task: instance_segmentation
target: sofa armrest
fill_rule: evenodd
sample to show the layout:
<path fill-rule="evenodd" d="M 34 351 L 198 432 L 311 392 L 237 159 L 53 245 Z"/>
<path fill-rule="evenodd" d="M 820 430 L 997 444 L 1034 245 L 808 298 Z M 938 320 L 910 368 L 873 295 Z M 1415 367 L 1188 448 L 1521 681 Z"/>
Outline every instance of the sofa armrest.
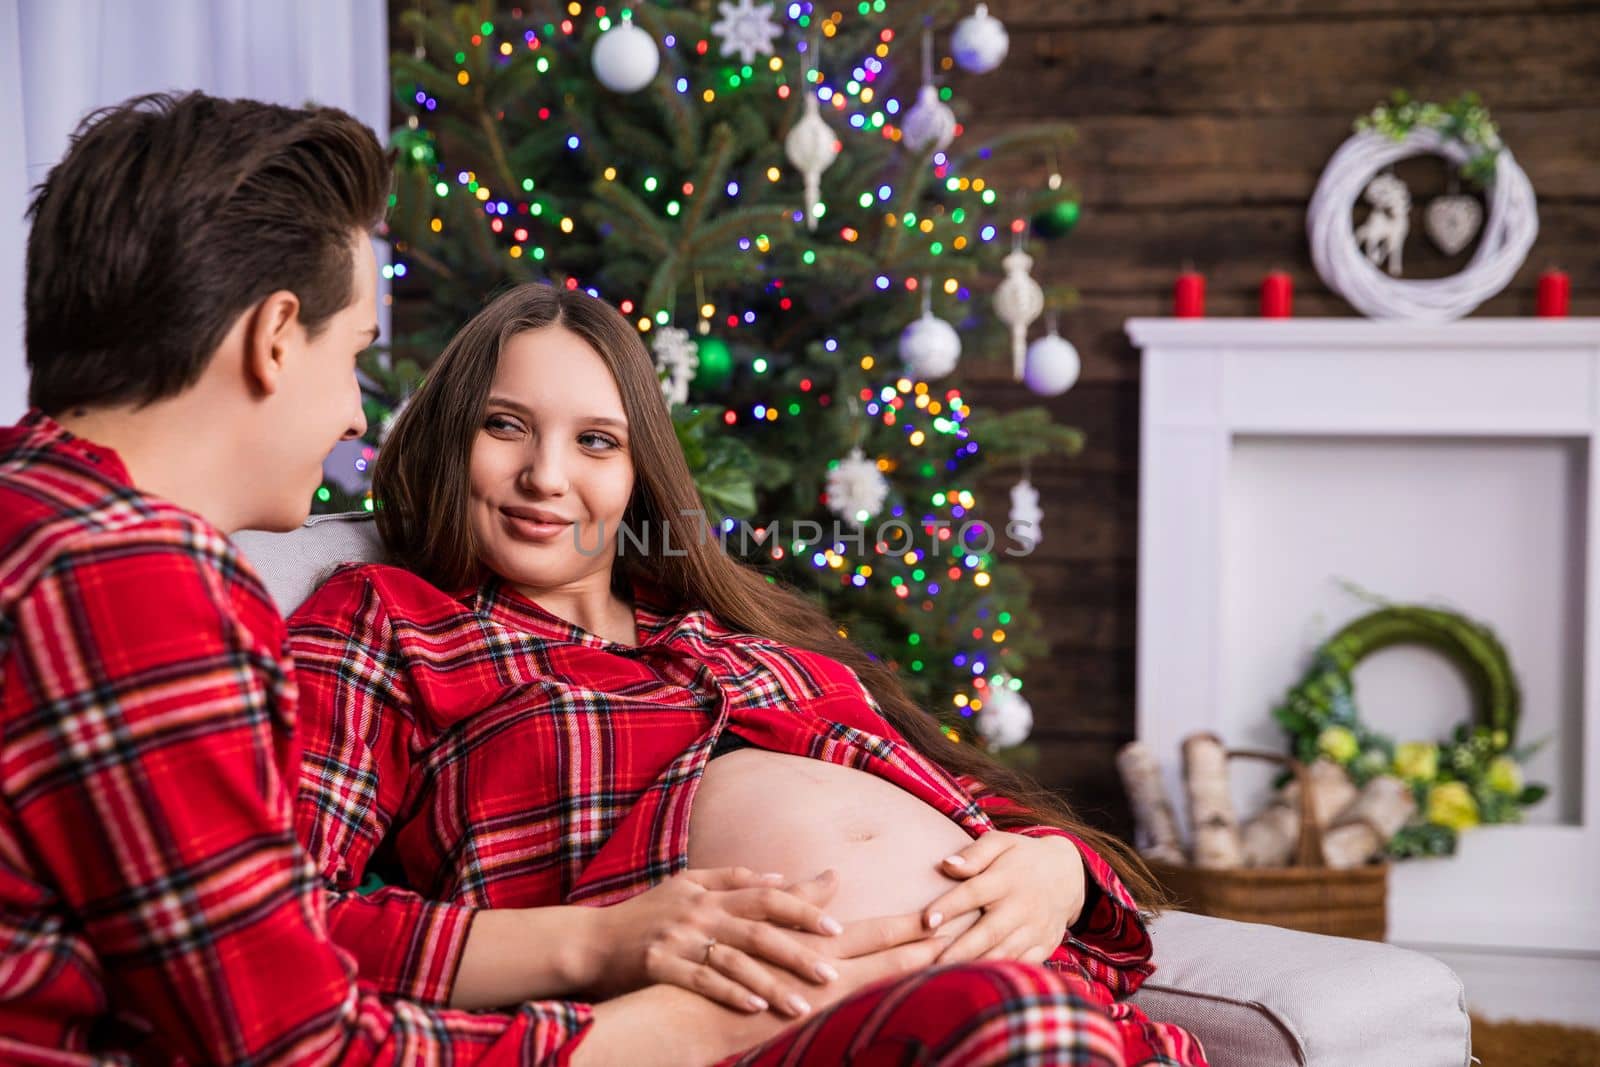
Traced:
<path fill-rule="evenodd" d="M 1276 927 L 1223 920 L 1179 912 L 1167 912 L 1152 924 L 1156 972 L 1131 999 L 1152 1018 L 1182 1025 L 1202 1041 L 1213 1067 L 1464 1067 L 1470 1060 L 1470 1028 L 1461 981 L 1444 963 L 1423 954 L 1380 943 L 1302 933 Z"/>

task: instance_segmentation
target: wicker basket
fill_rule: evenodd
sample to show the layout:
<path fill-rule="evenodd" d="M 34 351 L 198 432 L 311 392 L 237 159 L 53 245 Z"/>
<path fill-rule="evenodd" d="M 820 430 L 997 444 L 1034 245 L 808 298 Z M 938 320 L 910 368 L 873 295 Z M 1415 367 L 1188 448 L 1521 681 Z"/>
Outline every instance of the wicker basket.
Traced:
<path fill-rule="evenodd" d="M 1147 861 L 1152 872 L 1171 893 L 1178 908 L 1215 917 L 1274 925 L 1307 932 L 1382 941 L 1386 935 L 1386 902 L 1389 865 L 1385 862 L 1347 870 L 1327 868 L 1323 854 L 1321 830 L 1312 818 L 1306 768 L 1300 762 L 1276 753 L 1238 750 L 1228 752 L 1229 758 L 1261 759 L 1291 768 L 1300 784 L 1301 826 L 1293 866 L 1268 868 L 1204 869 Z"/>

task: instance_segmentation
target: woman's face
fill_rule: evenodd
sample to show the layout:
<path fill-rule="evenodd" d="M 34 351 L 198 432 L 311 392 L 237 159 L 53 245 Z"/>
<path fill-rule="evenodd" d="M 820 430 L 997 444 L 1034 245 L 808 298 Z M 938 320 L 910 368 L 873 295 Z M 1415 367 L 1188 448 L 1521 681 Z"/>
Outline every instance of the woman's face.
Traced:
<path fill-rule="evenodd" d="M 633 490 L 634 474 L 624 408 L 616 382 L 601 356 L 581 336 L 558 324 L 516 335 L 502 349 L 470 460 L 470 521 L 482 564 L 514 584 L 541 593 L 593 579 L 609 584 L 619 526 Z"/>

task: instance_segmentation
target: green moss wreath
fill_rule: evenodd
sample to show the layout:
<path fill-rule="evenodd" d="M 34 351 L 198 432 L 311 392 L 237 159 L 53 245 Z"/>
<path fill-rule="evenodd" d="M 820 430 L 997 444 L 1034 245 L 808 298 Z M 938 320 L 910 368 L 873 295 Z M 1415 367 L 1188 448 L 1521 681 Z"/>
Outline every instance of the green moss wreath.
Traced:
<path fill-rule="evenodd" d="M 1520 822 L 1523 810 L 1546 796 L 1546 786 L 1524 783 L 1522 765 L 1538 747 L 1514 748 L 1522 697 L 1505 648 L 1488 628 L 1456 613 L 1420 606 L 1388 605 L 1352 621 L 1316 650 L 1310 670 L 1272 713 L 1290 736 L 1294 755 L 1305 763 L 1326 756 L 1344 767 L 1358 786 L 1379 774 L 1393 774 L 1411 785 L 1419 814 L 1389 842 L 1389 853 L 1395 857 L 1451 855 L 1460 831 L 1480 824 Z M 1398 743 L 1362 722 L 1355 701 L 1352 674 L 1357 664 L 1373 653 L 1399 644 L 1429 646 L 1458 666 L 1473 696 L 1474 718 L 1456 726 L 1449 741 Z"/>

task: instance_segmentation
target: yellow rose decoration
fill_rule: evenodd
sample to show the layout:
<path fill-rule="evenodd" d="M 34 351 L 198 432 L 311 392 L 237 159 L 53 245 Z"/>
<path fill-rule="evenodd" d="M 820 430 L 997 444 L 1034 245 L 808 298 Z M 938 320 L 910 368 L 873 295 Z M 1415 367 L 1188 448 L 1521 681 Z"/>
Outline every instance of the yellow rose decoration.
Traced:
<path fill-rule="evenodd" d="M 1340 764 L 1346 764 L 1359 753 L 1359 742 L 1352 731 L 1342 726 L 1331 726 L 1322 731 L 1317 740 L 1318 751 Z"/>
<path fill-rule="evenodd" d="M 1396 775 L 1407 781 L 1431 782 L 1437 777 L 1439 752 L 1436 744 L 1424 742 L 1406 742 L 1396 746 L 1394 762 L 1394 768 Z"/>
<path fill-rule="evenodd" d="M 1521 792 L 1524 784 L 1521 766 L 1513 759 L 1502 755 L 1491 762 L 1487 771 L 1486 782 L 1491 789 L 1502 794 L 1515 795 Z"/>
<path fill-rule="evenodd" d="M 1478 806 L 1467 785 L 1461 782 L 1448 782 L 1435 785 L 1428 792 L 1426 813 L 1428 821 L 1460 831 L 1477 826 L 1480 822 Z"/>

